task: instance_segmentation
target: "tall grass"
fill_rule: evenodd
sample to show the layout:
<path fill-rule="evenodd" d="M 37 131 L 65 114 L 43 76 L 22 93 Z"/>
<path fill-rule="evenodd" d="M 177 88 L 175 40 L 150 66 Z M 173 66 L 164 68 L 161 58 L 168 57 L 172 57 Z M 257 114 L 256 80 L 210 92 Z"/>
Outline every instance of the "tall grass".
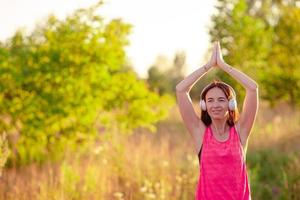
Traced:
<path fill-rule="evenodd" d="M 110 140 L 100 140 L 85 153 L 68 154 L 62 162 L 56 163 L 49 163 L 42 166 L 32 165 L 26 167 L 9 169 L 4 170 L 0 185 L 0 199 L 11 200 L 33 199 L 48 200 L 75 199 L 132 200 L 148 200 L 152 199 L 163 200 L 175 199 L 182 200 L 193 200 L 199 173 L 199 162 L 191 138 L 183 124 L 179 113 L 176 107 L 171 110 L 170 118 L 158 124 L 158 131 L 154 135 L 143 129 L 136 130 L 134 134 L 126 137 L 116 132 L 111 134 Z M 280 107 L 272 110 L 262 103 L 256 123 L 249 141 L 247 156 L 247 165 L 251 184 L 252 198 L 256 200 L 273 199 L 300 199 L 300 161 L 299 157 L 300 121 L 300 113 L 286 106 Z"/>

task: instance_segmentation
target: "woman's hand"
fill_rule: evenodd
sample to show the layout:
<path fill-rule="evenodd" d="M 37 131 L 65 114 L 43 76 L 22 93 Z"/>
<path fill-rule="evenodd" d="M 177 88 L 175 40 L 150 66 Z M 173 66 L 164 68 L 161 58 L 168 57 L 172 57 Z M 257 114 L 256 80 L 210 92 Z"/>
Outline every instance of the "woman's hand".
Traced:
<path fill-rule="evenodd" d="M 217 43 L 216 41 L 212 49 L 212 53 L 211 57 L 209 61 L 209 62 L 205 65 L 209 68 L 213 67 L 217 65 Z"/>

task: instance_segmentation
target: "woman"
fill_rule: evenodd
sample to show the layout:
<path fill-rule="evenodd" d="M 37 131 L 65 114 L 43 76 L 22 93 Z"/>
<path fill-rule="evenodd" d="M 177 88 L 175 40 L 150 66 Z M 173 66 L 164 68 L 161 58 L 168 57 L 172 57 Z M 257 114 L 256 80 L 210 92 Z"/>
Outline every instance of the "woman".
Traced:
<path fill-rule="evenodd" d="M 176 86 L 176 92 L 179 109 L 185 125 L 192 137 L 199 158 L 200 166 L 200 173 L 195 196 L 195 200 L 223 200 L 247 200 L 251 199 L 250 188 L 245 161 L 246 157 L 247 142 L 254 123 L 258 107 L 258 86 L 256 82 L 243 73 L 224 62 L 221 52 L 219 42 L 216 42 L 214 46 L 210 61 L 202 67 L 188 76 Z M 225 83 L 216 81 L 205 87 L 201 93 L 201 99 L 200 103 L 201 113 L 201 118 L 197 117 L 190 98 L 189 92 L 196 82 L 214 67 L 220 68 L 226 72 L 241 84 L 246 90 L 246 94 L 243 105 L 243 109 L 238 119 L 238 111 L 235 98 L 235 93 L 232 87 Z"/>

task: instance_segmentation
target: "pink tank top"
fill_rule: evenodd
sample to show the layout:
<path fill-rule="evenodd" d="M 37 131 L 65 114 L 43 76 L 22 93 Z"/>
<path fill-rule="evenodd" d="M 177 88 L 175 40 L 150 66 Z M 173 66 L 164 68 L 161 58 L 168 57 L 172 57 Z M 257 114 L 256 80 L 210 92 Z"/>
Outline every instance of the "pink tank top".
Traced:
<path fill-rule="evenodd" d="M 240 142 L 240 139 L 235 127 L 231 127 L 229 137 L 226 141 L 218 141 L 213 135 L 211 127 L 209 125 L 205 131 L 201 153 L 199 158 L 200 162 L 200 174 L 197 186 L 195 197 L 196 200 L 251 200 L 250 187 L 248 180 L 244 151 Z"/>

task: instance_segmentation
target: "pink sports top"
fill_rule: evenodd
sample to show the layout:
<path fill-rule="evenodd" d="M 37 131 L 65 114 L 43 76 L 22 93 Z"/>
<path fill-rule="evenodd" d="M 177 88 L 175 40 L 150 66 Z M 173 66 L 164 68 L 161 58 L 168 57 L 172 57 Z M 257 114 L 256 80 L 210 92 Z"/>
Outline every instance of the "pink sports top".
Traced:
<path fill-rule="evenodd" d="M 212 132 L 211 126 L 208 126 L 205 131 L 202 147 L 199 153 L 200 170 L 200 174 L 197 186 L 195 197 L 196 200 L 251 200 L 250 187 L 248 180 L 244 151 L 238 134 L 234 126 L 230 128 L 229 138 L 225 141 L 218 141 L 214 136 Z"/>

